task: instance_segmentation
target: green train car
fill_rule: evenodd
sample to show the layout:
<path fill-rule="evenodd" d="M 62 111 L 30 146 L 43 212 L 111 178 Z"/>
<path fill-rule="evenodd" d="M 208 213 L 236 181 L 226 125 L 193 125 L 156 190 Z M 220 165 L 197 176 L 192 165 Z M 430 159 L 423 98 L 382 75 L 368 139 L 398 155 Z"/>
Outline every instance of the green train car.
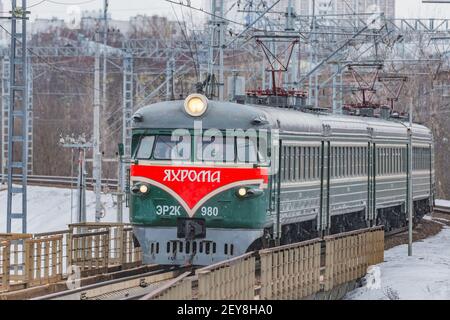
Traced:
<path fill-rule="evenodd" d="M 183 265 L 206 265 L 231 258 L 252 250 L 383 224 L 388 231 L 407 225 L 408 190 L 412 186 L 415 218 L 419 219 L 430 210 L 434 200 L 433 138 L 429 129 L 416 123 L 413 127 L 413 186 L 408 185 L 408 128 L 402 121 L 352 116 L 343 116 L 256 105 L 247 105 L 207 100 L 203 95 L 194 94 L 182 101 L 166 101 L 147 106 L 137 111 L 133 117 L 132 144 L 132 164 L 130 170 L 130 217 L 136 237 L 142 248 L 144 263 Z"/>

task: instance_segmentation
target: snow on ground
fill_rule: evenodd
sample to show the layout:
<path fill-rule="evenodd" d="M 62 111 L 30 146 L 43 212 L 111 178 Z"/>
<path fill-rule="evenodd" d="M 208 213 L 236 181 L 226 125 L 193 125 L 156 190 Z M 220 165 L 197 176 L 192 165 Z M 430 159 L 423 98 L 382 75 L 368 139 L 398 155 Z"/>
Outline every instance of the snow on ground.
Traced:
<path fill-rule="evenodd" d="M 67 225 L 75 221 L 76 211 L 76 191 L 73 189 L 73 209 L 72 207 L 73 219 L 71 216 L 71 189 L 56 188 L 33 186 L 28 186 L 27 190 L 28 194 L 28 206 L 27 233 L 37 233 L 55 231 L 67 229 Z M 101 200 L 106 212 L 105 218 L 101 222 L 116 222 L 117 210 L 115 205 L 116 197 L 109 195 L 102 195 Z M 0 233 L 5 232 L 6 228 L 7 191 L 3 189 L 0 193 Z M 95 194 L 91 191 L 86 191 L 87 220 L 91 222 L 95 220 Z M 13 232 L 18 232 L 20 229 L 17 221 L 13 221 Z M 128 208 L 124 208 L 124 222 L 128 222 Z M 14 205 L 20 205 L 18 202 Z M 18 194 L 17 197 L 22 197 Z"/>
<path fill-rule="evenodd" d="M 365 278 L 370 279 L 369 284 L 350 292 L 344 299 L 359 300 L 392 300 L 396 299 L 405 300 L 410 300 L 414 299 L 423 300 L 431 300 L 450 299 L 450 227 L 444 227 L 442 231 L 436 235 L 419 242 L 414 242 L 413 247 L 413 256 L 408 258 L 407 251 L 407 245 L 401 245 L 385 251 L 385 257 L 384 262 L 372 268 L 371 272 Z"/>
<path fill-rule="evenodd" d="M 437 200 L 435 200 L 435 205 L 440 206 L 450 207 L 450 200 L 435 199 Z"/>

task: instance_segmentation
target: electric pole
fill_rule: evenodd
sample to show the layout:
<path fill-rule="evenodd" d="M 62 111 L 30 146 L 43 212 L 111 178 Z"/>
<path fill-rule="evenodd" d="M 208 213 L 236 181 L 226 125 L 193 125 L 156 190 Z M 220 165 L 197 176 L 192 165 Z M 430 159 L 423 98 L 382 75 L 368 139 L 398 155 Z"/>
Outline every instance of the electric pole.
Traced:
<path fill-rule="evenodd" d="M 124 171 L 123 173 L 124 167 L 124 163 L 123 159 L 124 153 L 124 145 L 125 144 L 121 143 L 118 146 L 118 155 L 117 153 L 118 159 L 118 183 L 117 188 L 118 186 L 117 195 L 117 222 L 119 223 L 123 223 L 123 200 L 124 198 L 125 184 L 123 179 L 124 175 Z"/>
<path fill-rule="evenodd" d="M 99 223 L 102 215 L 101 208 L 101 167 L 102 163 L 100 147 L 100 78 L 100 53 L 98 33 L 97 32 L 96 41 L 95 65 L 94 86 L 94 105 L 93 128 L 93 176 L 94 180 L 95 204 L 95 221 Z"/>
<path fill-rule="evenodd" d="M 95 182 L 94 186 L 95 198 L 95 221 L 99 223 L 102 216 L 101 193 L 102 163 L 102 159 L 100 129 L 100 123 L 101 105 L 105 110 L 106 104 L 107 70 L 107 54 L 106 49 L 107 45 L 108 25 L 108 8 L 109 4 L 108 0 L 104 0 L 103 20 L 101 33 L 103 37 L 103 49 L 102 53 L 103 57 L 103 68 L 101 96 L 100 95 L 100 50 L 99 45 L 100 41 L 99 32 L 97 34 L 96 44 L 97 43 L 95 56 L 94 97 L 94 153 L 93 157 L 94 161 L 93 168 L 93 174 Z"/>
<path fill-rule="evenodd" d="M 27 46 L 26 42 L 28 13 L 26 0 L 22 0 L 21 5 L 17 5 L 17 0 L 12 0 L 11 21 L 11 36 L 9 66 L 10 81 L 9 86 L 8 133 L 8 156 L 7 163 L 8 185 L 7 208 L 7 233 L 12 233 L 12 220 L 20 220 L 21 224 L 21 233 L 27 233 L 27 190 L 28 168 L 28 134 L 27 130 L 28 116 L 28 101 L 29 91 L 28 65 Z M 13 185 L 13 174 L 16 179 L 15 185 Z M 17 204 L 15 207 L 13 203 Z"/>
<path fill-rule="evenodd" d="M 87 150 L 92 148 L 92 144 L 86 142 L 84 136 L 81 136 L 76 139 L 70 137 L 62 138 L 60 141 L 60 145 L 65 148 L 69 148 L 73 150 L 78 150 L 78 168 L 77 191 L 77 202 L 76 206 L 77 210 L 76 223 L 82 223 L 87 222 L 86 209 L 86 167 L 85 163 L 86 153 Z"/>
<path fill-rule="evenodd" d="M 413 110 L 412 105 L 412 98 L 409 107 L 409 117 L 408 138 L 409 142 L 408 143 L 408 151 L 409 155 L 408 164 L 408 212 L 409 215 L 408 220 L 408 256 L 412 256 L 413 231 L 413 218 L 414 214 L 413 213 L 414 209 L 413 198 L 413 176 L 412 178 L 413 172 L 413 147 L 412 128 L 413 124 L 412 119 L 412 114 Z"/>
<path fill-rule="evenodd" d="M 104 48 L 103 55 L 103 76 L 102 85 L 103 83 L 102 92 L 102 102 L 103 110 L 105 110 L 107 101 L 107 93 L 106 95 L 107 89 L 107 54 L 106 49 L 107 51 L 108 35 L 108 12 L 109 2 L 108 0 L 104 0 L 104 15 L 103 20 L 104 18 L 103 25 L 103 44 Z"/>
<path fill-rule="evenodd" d="M 211 0 L 211 11 L 213 18 L 209 21 L 210 27 L 210 44 L 208 62 L 208 74 L 210 83 L 208 84 L 211 98 L 214 96 L 216 82 L 214 79 L 218 72 L 218 81 L 217 85 L 218 89 L 218 99 L 223 101 L 224 95 L 224 51 L 225 45 L 224 40 L 226 21 L 223 19 L 224 15 L 224 0 Z"/>

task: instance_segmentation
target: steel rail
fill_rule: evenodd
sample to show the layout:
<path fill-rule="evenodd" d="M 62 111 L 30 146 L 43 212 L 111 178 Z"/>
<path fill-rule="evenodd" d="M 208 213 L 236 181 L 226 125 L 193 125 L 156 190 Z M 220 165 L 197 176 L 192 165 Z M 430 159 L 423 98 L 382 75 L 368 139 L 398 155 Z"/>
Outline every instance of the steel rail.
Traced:
<path fill-rule="evenodd" d="M 157 287 L 176 277 L 184 271 L 186 271 L 186 267 L 176 267 L 172 266 L 168 268 L 164 268 L 159 265 L 160 269 L 155 270 L 145 273 L 117 279 L 110 280 L 89 285 L 74 289 L 51 294 L 31 299 L 32 300 L 101 300 L 104 295 L 108 299 L 122 299 L 127 297 L 129 292 L 135 290 L 141 290 L 143 295 L 145 295 L 152 291 Z M 152 278 L 158 278 L 153 282 L 151 282 Z M 166 280 L 163 275 L 168 275 Z"/>
<path fill-rule="evenodd" d="M 446 206 L 442 206 L 436 205 L 433 207 L 433 211 L 435 211 L 441 213 L 450 214 L 450 207 Z"/>
<path fill-rule="evenodd" d="M 33 175 L 28 177 L 27 181 L 31 185 L 54 186 L 76 186 L 77 181 L 76 177 L 52 176 L 41 176 Z M 102 179 L 102 185 L 104 185 L 116 187 L 118 183 L 116 179 Z M 88 187 L 92 187 L 94 182 L 92 178 L 86 178 L 86 184 Z M 19 177 L 13 176 L 13 182 L 18 180 Z"/>

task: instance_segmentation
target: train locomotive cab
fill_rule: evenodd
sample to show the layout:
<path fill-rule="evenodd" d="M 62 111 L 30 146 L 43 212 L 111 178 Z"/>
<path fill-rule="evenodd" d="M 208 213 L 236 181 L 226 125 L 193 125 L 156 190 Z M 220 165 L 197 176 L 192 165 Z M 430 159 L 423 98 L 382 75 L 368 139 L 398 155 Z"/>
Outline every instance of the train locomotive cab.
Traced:
<path fill-rule="evenodd" d="M 144 263 L 187 265 L 206 265 L 244 254 L 253 242 L 262 237 L 264 228 L 267 224 L 269 161 L 266 156 L 270 137 L 263 129 L 260 122 L 255 121 L 255 115 L 245 109 L 231 113 L 226 103 L 209 101 L 202 95 L 191 95 L 184 101 L 163 102 L 148 106 L 138 111 L 134 118 L 132 137 L 132 164 L 130 168 L 130 218 L 137 238 L 142 248 Z M 227 123 L 233 123 L 233 128 L 228 128 Z M 240 123 L 242 128 L 234 130 Z"/>

